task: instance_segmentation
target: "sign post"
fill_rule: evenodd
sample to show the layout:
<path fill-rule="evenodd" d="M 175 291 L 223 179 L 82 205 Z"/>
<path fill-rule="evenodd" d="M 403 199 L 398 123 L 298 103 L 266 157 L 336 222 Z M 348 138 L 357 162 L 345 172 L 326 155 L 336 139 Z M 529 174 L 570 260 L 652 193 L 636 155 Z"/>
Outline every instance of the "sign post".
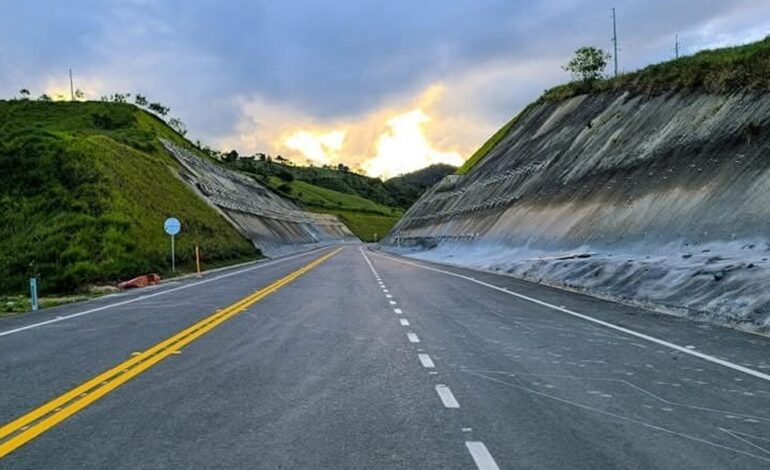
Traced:
<path fill-rule="evenodd" d="M 179 233 L 181 228 L 181 224 L 179 220 L 173 217 L 165 219 L 164 225 L 164 229 L 167 234 L 171 236 L 171 257 L 172 271 L 176 272 L 175 271 L 175 236 Z"/>
<path fill-rule="evenodd" d="M 32 311 L 37 311 L 39 307 L 38 299 L 37 278 L 33 276 L 30 280 L 30 286 L 31 308 Z"/>
<path fill-rule="evenodd" d="M 201 275 L 201 273 L 200 256 L 199 247 L 200 246 L 196 245 L 195 249 L 196 261 L 197 278 L 203 277 Z"/>

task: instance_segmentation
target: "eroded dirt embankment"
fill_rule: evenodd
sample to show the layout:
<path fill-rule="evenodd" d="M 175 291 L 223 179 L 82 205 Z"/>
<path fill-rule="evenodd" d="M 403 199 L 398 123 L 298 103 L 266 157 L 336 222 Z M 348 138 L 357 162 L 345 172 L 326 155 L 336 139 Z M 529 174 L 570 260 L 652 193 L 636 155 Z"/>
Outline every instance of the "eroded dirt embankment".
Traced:
<path fill-rule="evenodd" d="M 408 248 L 417 256 L 491 269 L 630 302 L 637 302 L 752 329 L 770 330 L 770 261 L 770 128 L 770 95 L 735 94 L 715 95 L 691 92 L 652 97 L 618 93 L 576 97 L 563 102 L 543 102 L 528 109 L 507 135 L 468 175 L 448 177 L 425 194 L 409 211 L 384 242 Z"/>

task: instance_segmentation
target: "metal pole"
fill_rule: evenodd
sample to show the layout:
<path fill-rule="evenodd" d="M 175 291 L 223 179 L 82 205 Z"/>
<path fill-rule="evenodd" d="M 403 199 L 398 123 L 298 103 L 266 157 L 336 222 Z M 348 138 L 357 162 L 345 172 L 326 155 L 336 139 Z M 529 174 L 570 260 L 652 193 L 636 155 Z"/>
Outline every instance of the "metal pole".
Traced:
<path fill-rule="evenodd" d="M 618 75 L 618 43 L 616 23 L 616 11 L 614 7 L 612 8 L 613 28 L 613 34 L 614 56 L 614 76 L 617 77 Z"/>
<path fill-rule="evenodd" d="M 196 244 L 195 251 L 196 259 L 196 263 L 197 273 L 198 277 L 201 277 L 201 272 L 200 259 L 199 248 Z"/>
<path fill-rule="evenodd" d="M 37 284 L 37 280 L 35 276 L 30 279 L 30 287 L 31 307 L 32 311 L 37 311 L 39 307 L 38 299 Z"/>
<path fill-rule="evenodd" d="M 74 101 L 74 91 L 72 74 L 72 70 L 70 67 L 69 72 L 70 83 L 71 95 L 71 101 Z"/>
<path fill-rule="evenodd" d="M 175 256 L 174 235 L 171 235 L 171 243 L 172 271 L 175 272 Z"/>
<path fill-rule="evenodd" d="M 675 51 L 675 56 L 677 60 L 679 57 L 679 44 L 678 33 L 676 36 Z"/>

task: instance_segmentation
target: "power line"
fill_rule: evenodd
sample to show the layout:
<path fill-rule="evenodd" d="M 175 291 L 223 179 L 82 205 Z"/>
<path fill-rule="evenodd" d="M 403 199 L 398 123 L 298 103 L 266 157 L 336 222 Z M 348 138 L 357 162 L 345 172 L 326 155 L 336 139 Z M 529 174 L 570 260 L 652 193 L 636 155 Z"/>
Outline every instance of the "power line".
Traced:
<path fill-rule="evenodd" d="M 618 42 L 616 22 L 616 11 L 615 7 L 612 7 L 613 32 L 612 43 L 613 41 L 614 52 L 613 56 L 614 62 L 614 76 L 617 77 L 618 75 Z"/>

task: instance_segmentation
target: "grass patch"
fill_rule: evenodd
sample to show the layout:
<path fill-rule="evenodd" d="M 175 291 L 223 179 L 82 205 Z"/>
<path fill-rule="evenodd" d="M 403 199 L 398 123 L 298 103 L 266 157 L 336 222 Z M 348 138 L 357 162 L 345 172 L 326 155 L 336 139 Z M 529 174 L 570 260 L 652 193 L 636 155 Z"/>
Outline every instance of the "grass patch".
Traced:
<path fill-rule="evenodd" d="M 456 174 L 461 175 L 468 173 L 475 166 L 494 148 L 498 145 L 527 111 L 533 107 L 533 105 L 529 105 L 522 111 L 508 122 L 491 136 L 462 166 L 457 169 Z"/>
<path fill-rule="evenodd" d="M 306 182 L 296 180 L 288 183 L 292 191 L 288 195 L 309 207 L 321 209 L 338 209 L 371 213 L 376 214 L 401 216 L 402 210 L 398 208 L 386 206 L 364 198 L 359 196 L 344 193 L 313 185 Z M 270 185 L 275 188 L 277 188 L 284 183 L 276 178 L 271 178 Z"/>
<path fill-rule="evenodd" d="M 332 210 L 324 210 L 323 212 L 337 215 L 354 234 L 362 240 L 366 242 L 373 242 L 381 240 L 400 219 L 401 215 L 395 216 L 390 216 L 342 210 L 330 209 Z M 312 207 L 312 210 L 320 212 L 321 211 Z"/>
<path fill-rule="evenodd" d="M 404 211 L 399 208 L 386 206 L 358 196 L 347 194 L 321 187 L 302 181 L 285 182 L 272 176 L 267 182 L 270 187 L 277 191 L 285 194 L 314 212 L 337 215 L 356 236 L 365 241 L 374 241 L 383 237 L 402 216 Z M 284 184 L 284 192 L 279 189 Z M 285 191 L 288 186 L 289 192 Z"/>
<path fill-rule="evenodd" d="M 746 45 L 710 50 L 704 50 L 693 55 L 649 66 L 641 70 L 614 78 L 598 80 L 589 84 L 575 82 L 555 87 L 545 93 L 541 99 L 549 101 L 558 101 L 571 98 L 580 94 L 613 91 L 627 91 L 652 95 L 681 90 L 695 90 L 719 94 L 741 91 L 760 93 L 770 92 L 770 35 L 763 40 Z"/>
<path fill-rule="evenodd" d="M 29 312 L 31 311 L 31 302 L 29 297 L 20 296 L 4 296 L 0 297 L 0 317 Z M 106 294 L 100 293 L 77 294 L 76 295 L 45 297 L 38 298 L 40 309 L 48 308 L 86 300 L 98 297 Z"/>

